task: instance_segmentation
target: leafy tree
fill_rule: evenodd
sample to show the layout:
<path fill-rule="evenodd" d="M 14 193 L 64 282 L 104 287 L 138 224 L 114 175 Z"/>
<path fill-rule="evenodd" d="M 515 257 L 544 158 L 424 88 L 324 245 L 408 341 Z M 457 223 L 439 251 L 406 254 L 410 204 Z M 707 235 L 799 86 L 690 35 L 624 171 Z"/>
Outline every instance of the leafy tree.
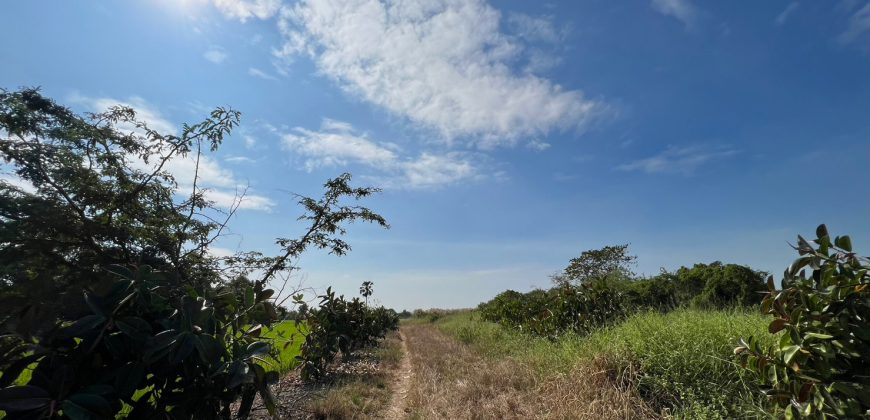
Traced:
<path fill-rule="evenodd" d="M 578 284 L 599 279 L 603 279 L 614 274 L 619 274 L 625 277 L 629 277 L 633 275 L 630 268 L 636 261 L 636 256 L 628 254 L 628 244 L 607 246 L 600 249 L 583 251 L 579 257 L 571 259 L 568 266 L 559 274 L 553 276 L 553 281 L 558 284 L 563 283 L 569 283 Z"/>
<path fill-rule="evenodd" d="M 123 404 L 130 406 L 132 417 L 230 418 L 232 403 L 241 398 L 238 416 L 246 416 L 257 392 L 272 412 L 275 404 L 268 384 L 277 378 L 256 363 L 271 352 L 269 342 L 258 339 L 261 330 L 277 320 L 278 293 L 268 287 L 272 281 L 285 279 L 302 253 L 313 246 L 340 256 L 351 249 L 341 238 L 345 224 L 358 220 L 388 226 L 383 218 L 365 207 L 343 204 L 372 195 L 377 189 L 351 187 L 349 173 L 328 181 L 321 199 L 300 197 L 306 229 L 300 237 L 276 239 L 281 251 L 274 257 L 251 252 L 220 258 L 208 253 L 210 245 L 220 237 L 243 196 L 227 209 L 214 207 L 196 175 L 184 192 L 167 168 L 175 159 L 193 159 L 197 176 L 203 152 L 216 150 L 239 121 L 239 112 L 219 107 L 200 123 L 184 126 L 179 134 L 159 133 L 137 118 L 134 109 L 119 106 L 102 113 L 79 116 L 34 89 L 0 92 L 0 151 L 5 167 L 23 181 L 20 185 L 0 180 L 0 306 L 5 310 L 0 325 L 0 408 L 10 417 L 107 418 L 118 412 Z M 25 384 L 14 384 L 21 371 L 32 365 L 32 378 Z"/>

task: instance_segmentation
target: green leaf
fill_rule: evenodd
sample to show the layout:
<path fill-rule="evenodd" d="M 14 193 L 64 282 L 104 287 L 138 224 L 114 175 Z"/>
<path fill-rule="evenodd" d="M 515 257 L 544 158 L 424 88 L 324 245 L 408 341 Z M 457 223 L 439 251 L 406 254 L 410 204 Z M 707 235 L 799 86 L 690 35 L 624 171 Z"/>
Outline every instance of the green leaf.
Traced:
<path fill-rule="evenodd" d="M 152 334 L 152 330 L 150 325 L 144 319 L 136 317 L 124 317 L 115 321 L 115 324 L 124 334 L 137 341 L 146 341 Z"/>
<path fill-rule="evenodd" d="M 817 227 L 816 232 L 817 238 L 822 238 L 828 236 L 829 236 L 827 228 L 825 224 L 821 224 Z"/>
<path fill-rule="evenodd" d="M 255 296 L 253 288 L 249 286 L 246 286 L 245 291 L 244 304 L 246 307 L 250 307 L 254 305 L 255 301 Z"/>
<path fill-rule="evenodd" d="M 49 393 L 40 387 L 26 385 L 24 386 L 17 386 L 0 389 L 0 410 L 10 412 L 30 411 L 39 409 L 47 406 L 51 400 Z"/>
<path fill-rule="evenodd" d="M 59 334 L 60 338 L 70 338 L 74 337 L 81 338 L 86 335 L 87 330 L 88 331 L 94 330 L 106 321 L 105 317 L 101 315 L 87 315 L 81 318 L 72 324 L 62 329 Z"/>
<path fill-rule="evenodd" d="M 792 345 L 782 349 L 782 353 L 784 358 L 784 362 L 787 364 L 791 364 L 792 360 L 801 348 L 799 345 Z"/>
<path fill-rule="evenodd" d="M 838 236 L 835 240 L 835 245 L 840 248 L 848 252 L 852 252 L 852 243 L 850 238 L 847 234 L 843 236 Z"/>
<path fill-rule="evenodd" d="M 123 278 L 130 279 L 135 279 L 134 273 L 126 267 L 119 265 L 113 265 L 115 264 L 105 267 L 105 270 L 109 272 L 117 275 Z"/>
<path fill-rule="evenodd" d="M 69 397 L 60 404 L 64 415 L 74 420 L 98 420 L 107 418 L 113 413 L 109 402 L 99 395 L 86 393 L 78 393 Z"/>

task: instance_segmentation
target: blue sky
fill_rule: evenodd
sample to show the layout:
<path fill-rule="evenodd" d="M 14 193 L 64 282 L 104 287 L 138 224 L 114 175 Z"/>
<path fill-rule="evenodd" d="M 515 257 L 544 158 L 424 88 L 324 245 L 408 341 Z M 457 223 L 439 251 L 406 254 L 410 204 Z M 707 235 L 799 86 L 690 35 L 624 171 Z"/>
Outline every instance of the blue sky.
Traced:
<path fill-rule="evenodd" d="M 239 186 L 249 186 L 248 197 L 217 252 L 244 250 L 275 251 L 274 237 L 300 232 L 292 193 L 316 195 L 325 179 L 349 170 L 357 183 L 384 187 L 384 192 L 366 203 L 390 221 L 390 231 L 354 224 L 347 238 L 355 249 L 342 259 L 316 252 L 305 255 L 295 281 L 354 294 L 362 280 L 375 281 L 375 298 L 395 308 L 473 306 L 504 290 L 548 286 L 548 277 L 583 250 L 630 241 L 641 274 L 714 260 L 744 264 L 779 275 L 794 257 L 788 245 L 800 233 L 810 236 L 818 223 L 826 222 L 834 233 L 850 233 L 859 251 L 868 252 L 870 198 L 866 165 L 870 151 L 870 1 L 790 2 L 660 0 L 625 2 L 600 1 L 362 0 L 162 0 L 113 2 L 8 2 L 0 8 L 1 87 L 35 86 L 78 111 L 101 110 L 114 102 L 132 105 L 156 127 L 172 132 L 185 122 L 196 122 L 215 106 L 230 106 L 243 112 L 242 125 L 206 163 L 205 180 L 218 204 L 228 201 Z M 190 166 L 172 168 L 183 176 Z"/>

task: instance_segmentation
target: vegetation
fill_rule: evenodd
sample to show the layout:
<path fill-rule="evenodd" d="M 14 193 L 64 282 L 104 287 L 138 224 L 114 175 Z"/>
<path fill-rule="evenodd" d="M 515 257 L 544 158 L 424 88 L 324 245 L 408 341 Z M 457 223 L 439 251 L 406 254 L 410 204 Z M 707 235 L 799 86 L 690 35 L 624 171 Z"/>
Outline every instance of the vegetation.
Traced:
<path fill-rule="evenodd" d="M 309 330 L 298 358 L 302 363 L 302 378 L 306 380 L 320 377 L 325 373 L 328 366 L 338 354 L 349 355 L 361 348 L 374 345 L 389 332 L 398 328 L 399 319 L 395 311 L 382 307 L 370 308 L 356 297 L 348 301 L 342 296 L 336 297 L 330 287 L 321 297 L 318 309 L 311 309 L 307 318 L 307 323 Z"/>
<path fill-rule="evenodd" d="M 777 407 L 783 409 L 786 418 L 853 418 L 870 416 L 870 324 L 870 280 L 868 259 L 855 255 L 849 235 L 831 238 L 824 224 L 816 230 L 815 247 L 799 235 L 797 250 L 801 256 L 785 271 L 781 290 L 776 290 L 772 276 L 768 281 L 769 292 L 762 304 L 762 311 L 774 318 L 769 325 L 769 332 L 780 336 L 773 345 L 767 345 L 762 338 L 750 338 L 740 343 L 734 352 L 757 376 L 766 389 L 766 394 Z M 805 270 L 808 266 L 813 271 L 808 277 Z"/>
<path fill-rule="evenodd" d="M 709 264 L 697 264 L 691 268 L 682 267 L 674 273 L 664 272 L 652 278 L 631 278 L 626 265 L 635 258 L 627 255 L 627 244 L 598 250 L 585 251 L 580 258 L 571 260 L 564 273 L 554 276 L 557 286 L 549 290 L 535 290 L 525 293 L 506 291 L 479 306 L 480 314 L 484 319 L 540 336 L 553 338 L 566 332 L 587 334 L 599 328 L 612 325 L 635 312 L 649 310 L 668 311 L 678 307 L 713 308 L 747 307 L 759 303 L 764 289 L 764 274 L 739 265 L 716 262 Z"/>
<path fill-rule="evenodd" d="M 294 269 L 293 262 L 307 249 L 315 246 L 340 256 L 351 249 L 341 238 L 344 224 L 358 220 L 387 226 L 384 218 L 364 207 L 343 205 L 345 200 L 360 200 L 378 190 L 351 187 L 348 173 L 326 182 L 322 199 L 300 198 L 306 230 L 299 238 L 277 238 L 281 251 L 273 258 L 250 252 L 219 259 L 207 251 L 220 236 L 242 197 L 229 210 L 214 207 L 195 175 L 186 195 L 166 168 L 173 159 L 192 159 L 197 169 L 204 147 L 214 152 L 239 121 L 239 112 L 218 107 L 204 122 L 184 126 L 179 135 L 159 133 L 140 120 L 131 108 L 115 107 L 104 113 L 80 117 L 32 89 L 0 93 L 0 156 L 30 188 L 0 182 L 0 305 L 7 311 L 0 323 L 0 408 L 10 417 L 106 418 L 122 410 L 133 417 L 231 418 L 231 403 L 242 399 L 236 414 L 245 418 L 257 393 L 272 413 L 275 403 L 269 384 L 277 380 L 277 372 L 264 369 L 263 359 L 279 353 L 261 333 L 279 320 L 277 295 L 268 285 Z M 32 371 L 26 383 L 13 384 L 25 368 Z M 253 273 L 264 273 L 252 281 L 238 280 Z"/>

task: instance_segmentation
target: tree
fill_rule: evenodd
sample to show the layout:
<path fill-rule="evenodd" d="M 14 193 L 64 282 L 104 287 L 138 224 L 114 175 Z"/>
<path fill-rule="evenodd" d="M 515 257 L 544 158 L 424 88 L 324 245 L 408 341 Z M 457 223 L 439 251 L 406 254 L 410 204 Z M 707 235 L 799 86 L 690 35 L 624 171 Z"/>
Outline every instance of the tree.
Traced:
<path fill-rule="evenodd" d="M 579 257 L 571 259 L 568 266 L 561 273 L 551 276 L 552 280 L 557 284 L 569 283 L 578 284 L 584 283 L 592 280 L 603 279 L 616 273 L 631 276 L 630 266 L 635 262 L 637 257 L 628 254 L 628 244 L 607 246 L 600 249 L 583 251 Z"/>
<path fill-rule="evenodd" d="M 273 280 L 286 280 L 300 254 L 313 246 L 340 256 L 351 249 L 342 239 L 345 224 L 358 220 L 389 227 L 383 218 L 365 207 L 344 204 L 376 193 L 378 189 L 351 187 L 349 173 L 327 181 L 322 198 L 299 197 L 304 213 L 299 219 L 308 226 L 299 237 L 276 239 L 280 250 L 274 257 L 246 251 L 226 258 L 210 255 L 209 246 L 220 237 L 245 194 L 241 194 L 229 208 L 217 208 L 198 184 L 199 164 L 205 148 L 214 152 L 239 121 L 240 112 L 219 107 L 200 123 L 183 126 L 180 135 L 160 133 L 137 118 L 134 109 L 119 106 L 102 113 L 80 116 L 40 94 L 35 88 L 11 92 L 0 89 L 0 158 L 20 182 L 0 181 L 0 307 L 5 308 L 0 323 L 0 406 L 12 417 L 44 417 L 111 418 L 124 403 L 132 406 L 131 416 L 190 418 L 230 418 L 230 404 L 241 397 L 238 416 L 245 417 L 257 392 L 272 412 L 275 403 L 268 385 L 277 375 L 266 371 L 256 362 L 270 353 L 269 343 L 258 338 L 262 328 L 278 320 L 279 297 L 295 294 L 268 289 Z M 176 159 L 190 159 L 196 164 L 192 182 L 183 189 L 167 168 Z M 33 365 L 31 381 L 12 386 L 20 371 Z M 146 390 L 144 395 L 133 401 L 135 390 Z"/>
<path fill-rule="evenodd" d="M 364 281 L 360 287 L 359 291 L 361 295 L 365 298 L 366 305 L 368 305 L 368 300 L 369 296 L 371 296 L 373 292 L 373 282 L 371 281 Z"/>

